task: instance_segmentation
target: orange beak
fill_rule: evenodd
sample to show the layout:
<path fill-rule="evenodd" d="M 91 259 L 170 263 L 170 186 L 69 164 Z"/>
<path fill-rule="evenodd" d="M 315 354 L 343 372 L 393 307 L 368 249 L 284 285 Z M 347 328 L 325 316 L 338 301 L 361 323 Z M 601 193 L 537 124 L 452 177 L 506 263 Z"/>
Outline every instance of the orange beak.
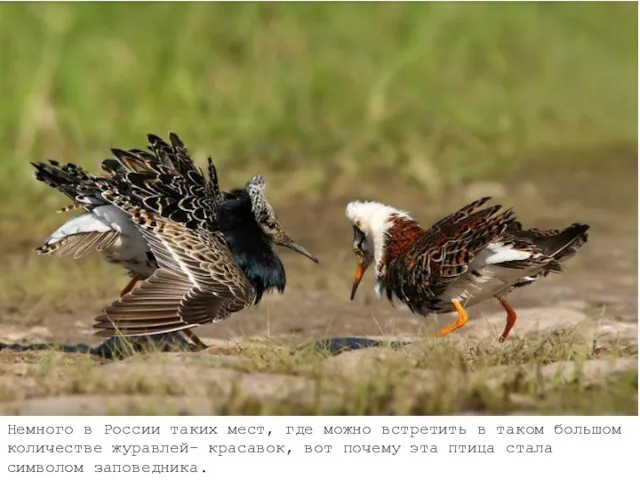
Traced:
<path fill-rule="evenodd" d="M 364 263 L 360 261 L 357 266 L 354 278 L 350 299 L 353 300 L 355 296 L 358 287 L 366 270 L 368 266 Z"/>

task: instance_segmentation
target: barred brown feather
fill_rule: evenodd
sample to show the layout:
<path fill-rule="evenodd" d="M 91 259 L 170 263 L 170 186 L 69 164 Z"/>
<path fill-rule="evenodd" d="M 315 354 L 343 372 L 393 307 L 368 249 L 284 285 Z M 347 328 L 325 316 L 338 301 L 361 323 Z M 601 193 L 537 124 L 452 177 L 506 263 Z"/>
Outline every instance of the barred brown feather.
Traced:
<path fill-rule="evenodd" d="M 419 228 L 416 221 L 405 218 L 395 218 L 386 235 L 385 255 L 386 273 L 384 279 L 384 284 L 388 300 L 392 301 L 394 294 L 405 302 L 410 309 L 415 312 L 423 311 L 433 299 L 439 297 L 455 280 L 468 271 L 469 265 L 477 253 L 501 235 L 514 218 L 514 211 L 509 209 L 499 214 L 500 205 L 477 210 L 488 201 L 489 196 L 471 203 L 435 223 L 426 231 Z M 407 239 L 407 231 L 412 232 Z"/>
<path fill-rule="evenodd" d="M 70 235 L 52 244 L 45 244 L 35 249 L 36 253 L 41 255 L 46 254 L 61 257 L 72 255 L 74 259 L 78 259 L 84 256 L 93 250 L 101 252 L 110 247 L 119 237 L 120 233 L 116 231 L 109 231 L 107 232 L 95 232 L 81 233 Z"/>
<path fill-rule="evenodd" d="M 219 321 L 250 305 L 255 297 L 255 291 L 244 274 L 237 265 L 220 232 L 201 230 L 195 231 L 182 224 L 174 223 L 142 208 L 132 205 L 125 199 L 111 192 L 105 192 L 106 197 L 129 212 L 134 223 L 139 227 L 160 265 L 151 277 L 105 309 L 105 313 L 96 318 L 95 328 L 99 330 L 97 334 L 103 336 L 123 335 L 134 336 L 164 333 L 189 329 L 202 324 Z"/>
<path fill-rule="evenodd" d="M 190 228 L 204 228 L 214 231 L 218 229 L 218 207 L 221 197 L 216 171 L 210 158 L 208 167 L 210 178 L 206 179 L 201 169 L 197 167 L 183 143 L 176 134 L 170 133 L 170 145 L 154 134 L 148 135 L 150 149 L 153 154 L 136 149 L 132 150 L 112 149 L 115 159 L 107 159 L 102 162 L 102 168 L 112 173 L 129 186 L 131 190 L 128 194 L 140 205 L 170 220 L 185 224 Z"/>

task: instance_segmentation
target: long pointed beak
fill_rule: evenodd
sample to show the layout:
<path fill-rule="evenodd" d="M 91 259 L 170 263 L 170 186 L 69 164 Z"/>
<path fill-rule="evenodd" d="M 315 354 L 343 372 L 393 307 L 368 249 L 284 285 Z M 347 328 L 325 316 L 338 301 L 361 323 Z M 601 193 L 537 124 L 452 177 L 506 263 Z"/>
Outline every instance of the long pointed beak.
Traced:
<path fill-rule="evenodd" d="M 368 266 L 364 262 L 359 262 L 357 266 L 354 278 L 350 299 L 353 300 L 355 296 L 358 287 L 366 270 Z"/>
<path fill-rule="evenodd" d="M 319 260 L 309 252 L 297 242 L 289 237 L 285 236 L 284 239 L 277 242 L 280 245 L 291 249 L 305 256 L 310 259 L 315 263 L 319 263 Z"/>

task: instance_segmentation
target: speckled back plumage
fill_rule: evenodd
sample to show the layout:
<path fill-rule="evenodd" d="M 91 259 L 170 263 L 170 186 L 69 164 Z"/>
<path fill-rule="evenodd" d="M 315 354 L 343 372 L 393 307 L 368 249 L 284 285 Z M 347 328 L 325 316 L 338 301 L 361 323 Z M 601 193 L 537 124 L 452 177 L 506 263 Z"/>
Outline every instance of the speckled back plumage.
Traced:
<path fill-rule="evenodd" d="M 498 214 L 502 206 L 498 205 L 479 210 L 490 198 L 486 197 L 473 202 L 450 215 L 438 221 L 425 231 L 419 228 L 415 221 L 403 218 L 393 224 L 387 232 L 385 250 L 385 260 L 386 270 L 383 281 L 388 300 L 393 302 L 393 295 L 405 303 L 415 313 L 425 313 L 436 308 L 440 301 L 439 297 L 451 283 L 468 271 L 469 265 L 477 253 L 482 250 L 491 242 L 503 234 L 510 222 L 514 220 L 514 212 L 510 209 Z"/>
<path fill-rule="evenodd" d="M 102 162 L 102 168 L 113 175 L 118 183 L 118 188 L 131 188 L 129 195 L 132 202 L 167 219 L 183 224 L 190 228 L 204 228 L 214 231 L 218 229 L 217 207 L 221 199 L 216 170 L 209 157 L 209 170 L 210 178 L 206 179 L 202 171 L 193 161 L 183 143 L 176 134 L 170 133 L 170 145 L 155 135 L 148 135 L 149 147 L 153 154 L 136 149 L 129 150 L 111 149 L 116 159 L 107 159 Z"/>
<path fill-rule="evenodd" d="M 73 201 L 75 205 L 82 206 L 76 200 L 78 196 L 100 192 L 95 182 L 100 178 L 90 174 L 81 167 L 71 163 L 64 164 L 55 160 L 49 160 L 48 164 L 43 162 L 31 162 L 35 169 L 34 175 L 36 179 L 61 192 Z"/>

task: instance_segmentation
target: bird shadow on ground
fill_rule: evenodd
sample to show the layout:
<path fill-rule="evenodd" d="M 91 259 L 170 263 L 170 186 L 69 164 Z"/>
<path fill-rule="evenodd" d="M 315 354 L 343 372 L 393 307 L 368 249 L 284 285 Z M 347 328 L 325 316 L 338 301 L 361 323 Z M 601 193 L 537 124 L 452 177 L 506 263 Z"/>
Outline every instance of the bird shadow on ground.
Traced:
<path fill-rule="evenodd" d="M 105 359 L 123 359 L 139 353 L 154 351 L 161 352 L 194 351 L 194 347 L 179 335 L 165 334 L 154 336 L 144 337 L 131 341 L 121 337 L 112 337 L 96 347 L 91 347 L 85 344 L 66 344 L 58 345 L 51 343 L 40 343 L 23 345 L 19 344 L 8 344 L 0 342 L 0 350 L 9 350 L 18 352 L 51 350 L 65 353 L 90 354 Z"/>
<path fill-rule="evenodd" d="M 67 344 L 57 345 L 52 343 L 18 344 L 8 344 L 0 342 L 0 350 L 8 350 L 21 352 L 50 350 L 68 353 L 90 354 L 108 360 L 121 359 L 149 351 L 164 352 L 188 351 L 194 352 L 199 350 L 179 335 L 169 333 L 160 335 L 141 337 L 133 342 L 121 337 L 112 337 L 95 348 L 85 344 Z M 314 349 L 330 356 L 335 356 L 346 352 L 369 348 L 385 346 L 395 349 L 408 345 L 412 342 L 389 342 L 363 337 L 334 337 L 308 342 L 298 346 L 296 350 Z"/>

